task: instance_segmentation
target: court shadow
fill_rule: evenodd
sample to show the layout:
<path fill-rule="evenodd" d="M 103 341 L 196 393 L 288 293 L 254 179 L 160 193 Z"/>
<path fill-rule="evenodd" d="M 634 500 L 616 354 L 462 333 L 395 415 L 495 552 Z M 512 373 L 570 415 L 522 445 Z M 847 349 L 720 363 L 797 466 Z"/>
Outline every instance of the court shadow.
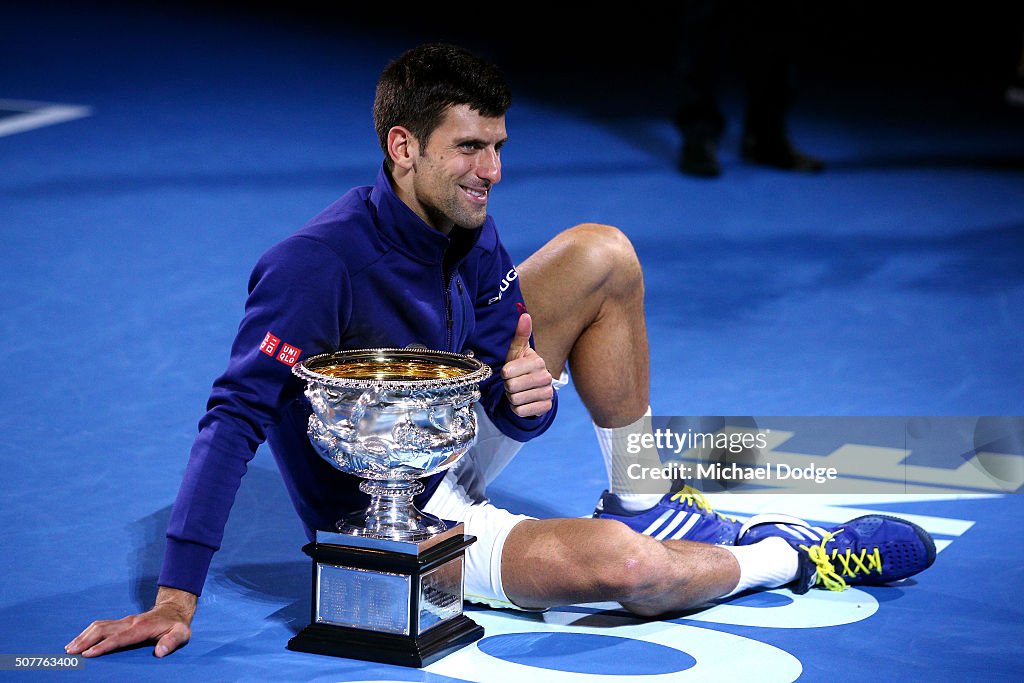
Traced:
<path fill-rule="evenodd" d="M 239 589 L 249 597 L 276 601 L 301 597 L 308 593 L 308 570 L 302 560 L 301 547 L 306 542 L 277 470 L 250 466 L 237 494 L 225 532 L 222 548 L 214 557 L 208 581 L 218 581 Z M 143 610 L 151 608 L 158 589 L 157 583 L 162 565 L 166 542 L 166 531 L 172 507 L 166 506 L 132 523 L 129 528 L 135 549 L 129 559 L 131 592 L 137 608 Z M 285 562 L 272 561 L 283 555 L 293 553 L 296 560 Z"/>
<path fill-rule="evenodd" d="M 903 598 L 906 593 L 905 589 L 914 587 L 918 583 L 913 579 L 906 579 L 897 585 L 885 586 L 858 586 L 858 589 L 868 593 L 880 603 L 894 602 Z"/>
<path fill-rule="evenodd" d="M 866 156 L 855 158 L 830 161 L 828 165 L 829 172 L 863 172 L 919 170 L 934 169 L 991 171 L 1017 173 L 1024 171 L 1024 157 L 1016 156 L 995 156 L 983 154 L 973 155 L 902 155 L 896 154 L 891 156 L 887 155 Z"/>
<path fill-rule="evenodd" d="M 258 564 L 239 564 L 226 567 L 216 578 L 220 583 L 228 582 L 233 588 L 241 590 L 248 599 L 271 603 L 290 602 L 267 617 L 284 625 L 293 633 L 297 633 L 310 623 L 310 613 L 311 587 L 310 566 L 308 562 L 289 562 Z"/>
<path fill-rule="evenodd" d="M 135 550 L 129 560 L 131 591 L 136 608 L 141 612 L 153 606 L 158 589 L 157 581 L 164 556 L 166 527 L 171 513 L 171 506 L 167 506 L 138 520 L 130 526 L 130 532 L 133 538 Z"/>

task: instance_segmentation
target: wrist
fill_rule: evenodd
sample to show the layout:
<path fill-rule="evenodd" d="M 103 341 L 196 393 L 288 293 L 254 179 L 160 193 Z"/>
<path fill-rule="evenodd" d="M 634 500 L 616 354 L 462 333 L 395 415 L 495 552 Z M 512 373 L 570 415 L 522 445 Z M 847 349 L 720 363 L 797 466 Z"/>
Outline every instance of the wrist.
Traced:
<path fill-rule="evenodd" d="M 184 622 L 190 623 L 196 609 L 198 596 L 190 592 L 165 586 L 161 586 L 158 591 L 153 609 L 170 609 L 176 612 Z"/>

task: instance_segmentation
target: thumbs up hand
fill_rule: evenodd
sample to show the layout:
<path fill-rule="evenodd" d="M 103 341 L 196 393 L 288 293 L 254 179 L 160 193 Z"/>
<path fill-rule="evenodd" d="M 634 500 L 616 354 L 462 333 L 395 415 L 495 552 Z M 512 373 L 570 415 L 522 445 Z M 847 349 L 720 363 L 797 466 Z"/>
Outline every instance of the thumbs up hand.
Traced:
<path fill-rule="evenodd" d="M 527 313 L 523 313 L 519 319 L 501 374 L 504 381 L 506 396 L 515 414 L 521 417 L 541 416 L 552 408 L 553 395 L 552 378 L 546 367 L 545 362 L 531 346 L 529 342 L 532 331 L 532 317 Z"/>

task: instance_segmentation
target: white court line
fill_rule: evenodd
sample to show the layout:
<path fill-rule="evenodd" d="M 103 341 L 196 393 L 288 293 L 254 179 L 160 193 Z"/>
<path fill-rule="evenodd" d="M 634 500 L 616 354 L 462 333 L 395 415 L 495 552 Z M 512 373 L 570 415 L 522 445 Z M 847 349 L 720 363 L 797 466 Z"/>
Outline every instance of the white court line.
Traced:
<path fill-rule="evenodd" d="M 22 113 L 0 119 L 0 137 L 11 135 L 92 115 L 92 109 L 86 106 L 14 100 L 0 100 L 0 109 L 17 111 Z"/>

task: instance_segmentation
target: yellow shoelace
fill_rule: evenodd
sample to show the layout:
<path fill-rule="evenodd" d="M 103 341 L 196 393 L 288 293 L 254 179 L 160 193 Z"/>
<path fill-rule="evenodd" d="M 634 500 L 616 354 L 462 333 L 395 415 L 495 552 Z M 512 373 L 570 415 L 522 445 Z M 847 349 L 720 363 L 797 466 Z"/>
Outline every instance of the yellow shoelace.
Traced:
<path fill-rule="evenodd" d="M 877 547 L 870 551 L 864 549 L 857 553 L 848 548 L 844 553 L 839 553 L 838 549 L 833 549 L 830 554 L 825 545 L 844 529 L 839 529 L 834 532 L 826 533 L 820 544 L 808 547 L 803 545 L 798 546 L 807 552 L 817 568 L 818 581 L 826 588 L 831 591 L 840 592 L 846 589 L 848 585 L 843 577 L 856 577 L 860 572 L 867 573 L 874 570 L 882 573 L 882 561 Z M 836 572 L 835 560 L 841 565 L 842 572 Z"/>
<path fill-rule="evenodd" d="M 736 522 L 736 519 L 724 515 L 714 510 L 704 496 L 698 491 L 685 484 L 682 489 L 671 496 L 670 501 L 678 501 L 686 505 L 693 506 L 706 512 L 715 514 L 720 518 L 730 522 Z"/>

